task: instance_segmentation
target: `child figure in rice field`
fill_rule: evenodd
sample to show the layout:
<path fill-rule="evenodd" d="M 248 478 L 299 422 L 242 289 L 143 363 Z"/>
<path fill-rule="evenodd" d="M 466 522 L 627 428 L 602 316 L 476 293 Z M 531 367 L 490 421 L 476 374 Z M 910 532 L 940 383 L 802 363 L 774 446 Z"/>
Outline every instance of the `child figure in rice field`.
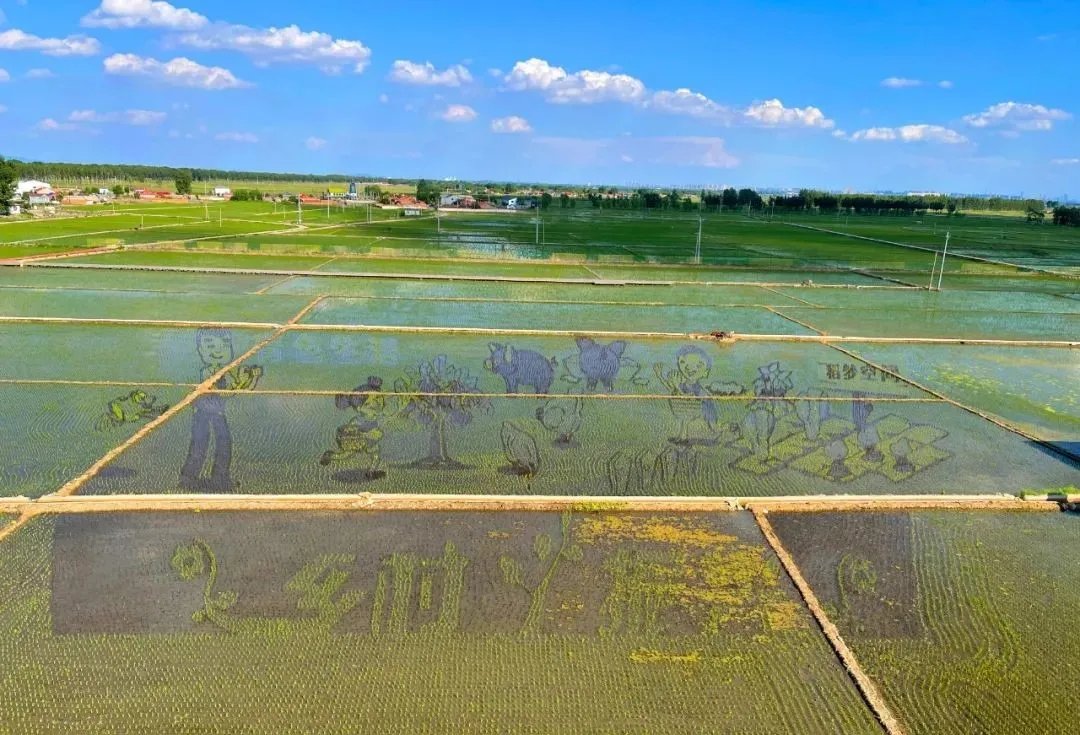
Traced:
<path fill-rule="evenodd" d="M 180 472 L 180 485 L 183 489 L 210 492 L 230 492 L 237 488 L 230 475 L 232 439 L 225 413 L 225 398 L 218 394 L 200 395 L 195 401 L 191 438 L 187 455 Z M 200 381 L 205 381 L 235 360 L 231 335 L 228 330 L 216 328 L 203 328 L 196 332 L 196 349 L 201 362 Z M 261 366 L 235 366 L 214 383 L 214 390 L 253 390 L 263 372 Z M 207 457 L 212 443 L 214 450 L 207 467 Z"/>
<path fill-rule="evenodd" d="M 335 474 L 336 479 L 347 482 L 360 482 L 384 477 L 386 473 L 380 469 L 380 458 L 379 445 L 384 433 L 378 424 L 385 411 L 386 406 L 385 397 L 381 394 L 382 378 L 370 376 L 365 384 L 356 387 L 352 393 L 335 395 L 335 404 L 338 409 L 355 411 L 356 415 L 346 423 L 338 427 L 335 433 L 336 449 L 327 450 L 320 458 L 320 464 L 325 466 L 358 458 L 361 466 L 356 472 L 346 470 Z"/>
<path fill-rule="evenodd" d="M 673 444 L 688 446 L 693 445 L 713 444 L 717 442 L 719 411 L 717 403 L 710 397 L 742 394 L 744 390 L 740 385 L 729 382 L 706 383 L 710 376 L 713 365 L 712 359 L 700 346 L 686 345 L 677 350 L 675 368 L 667 371 L 662 363 L 654 364 L 654 373 L 663 386 L 676 398 L 669 401 L 670 409 L 680 424 L 677 435 L 669 439 Z M 691 400 L 685 397 L 697 397 L 703 400 Z"/>

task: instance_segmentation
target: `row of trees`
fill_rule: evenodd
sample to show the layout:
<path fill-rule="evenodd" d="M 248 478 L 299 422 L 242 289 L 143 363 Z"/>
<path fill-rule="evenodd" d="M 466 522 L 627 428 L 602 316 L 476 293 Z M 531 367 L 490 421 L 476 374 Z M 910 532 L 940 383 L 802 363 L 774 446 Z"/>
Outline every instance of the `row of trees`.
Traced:
<path fill-rule="evenodd" d="M 1074 207 L 1058 206 L 1053 209 L 1053 223 L 1057 225 L 1080 227 L 1080 207 Z"/>

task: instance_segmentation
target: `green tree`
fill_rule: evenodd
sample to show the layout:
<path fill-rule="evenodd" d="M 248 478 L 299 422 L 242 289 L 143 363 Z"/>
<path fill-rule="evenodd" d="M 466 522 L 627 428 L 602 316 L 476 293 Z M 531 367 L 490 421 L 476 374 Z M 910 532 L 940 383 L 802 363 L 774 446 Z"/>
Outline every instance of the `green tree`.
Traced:
<path fill-rule="evenodd" d="M 545 191 L 541 196 L 540 203 L 541 209 L 549 209 L 553 201 L 553 197 L 550 193 Z"/>
<path fill-rule="evenodd" d="M 436 182 L 431 182 L 425 179 L 420 179 L 417 181 L 416 194 L 417 199 L 430 205 L 434 205 L 438 203 L 442 191 Z"/>
<path fill-rule="evenodd" d="M 18 176 L 16 167 L 13 162 L 0 157 L 0 209 L 7 213 L 15 195 L 16 188 L 16 184 Z"/>
<path fill-rule="evenodd" d="M 190 194 L 192 190 L 192 172 L 187 169 L 183 169 L 176 172 L 175 177 L 175 182 L 176 192 L 179 194 Z"/>

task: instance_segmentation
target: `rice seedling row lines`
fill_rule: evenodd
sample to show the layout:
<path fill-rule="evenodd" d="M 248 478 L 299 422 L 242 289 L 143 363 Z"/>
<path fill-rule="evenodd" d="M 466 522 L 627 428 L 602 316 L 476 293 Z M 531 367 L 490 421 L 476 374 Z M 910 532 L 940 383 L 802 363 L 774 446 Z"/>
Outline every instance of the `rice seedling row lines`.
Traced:
<path fill-rule="evenodd" d="M 899 373 L 856 354 L 835 343 L 828 343 L 830 347 L 898 379 L 912 386 L 963 410 L 980 417 L 999 427 L 1007 430 L 1041 446 L 1051 452 L 1075 462 L 1080 460 L 1080 455 L 1070 451 L 1061 445 L 1042 439 L 1008 422 L 960 402 L 942 393 L 904 376 Z M 964 340 L 959 343 L 971 342 Z"/>
<path fill-rule="evenodd" d="M 265 338 L 259 341 L 245 352 L 211 375 L 183 398 L 168 409 L 144 425 L 127 439 L 108 452 L 82 474 L 66 483 L 55 493 L 62 496 L 74 494 L 113 459 L 136 444 L 170 419 L 180 413 L 202 395 L 213 388 L 215 384 L 232 370 L 238 367 L 264 347 L 285 333 L 288 327 L 301 319 L 321 302 L 323 297 L 316 297 L 287 322 Z"/>
<path fill-rule="evenodd" d="M 767 542 L 778 558 L 828 641 L 852 678 L 867 704 L 872 710 L 885 731 L 890 735 L 904 735 L 906 731 L 901 722 L 885 700 L 875 682 L 866 674 L 851 649 L 844 640 L 835 624 L 830 620 L 813 590 L 773 529 L 765 512 L 754 510 L 753 514 Z"/>

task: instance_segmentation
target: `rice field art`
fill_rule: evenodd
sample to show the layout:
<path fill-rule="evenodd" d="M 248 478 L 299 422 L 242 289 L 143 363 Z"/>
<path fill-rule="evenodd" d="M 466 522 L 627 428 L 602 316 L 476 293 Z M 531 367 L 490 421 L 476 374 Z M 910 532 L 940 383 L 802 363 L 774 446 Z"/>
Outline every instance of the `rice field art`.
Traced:
<path fill-rule="evenodd" d="M 939 257 L 935 229 L 882 217 L 848 222 L 704 213 L 700 259 L 693 253 L 698 217 L 634 212 L 519 214 L 488 212 L 390 219 L 343 212 L 286 214 L 256 203 L 225 211 L 216 224 L 202 211 L 125 211 L 77 221 L 15 223 L 0 233 L 0 401 L 0 733 L 149 733 L 472 732 L 1065 733 L 1074 730 L 1070 709 L 1045 692 L 1075 689 L 1072 548 L 1080 489 L 1075 373 L 1080 361 L 1080 297 L 1067 253 L 1023 240 L 1031 230 L 1009 226 L 995 241 L 990 224 L 972 216 L 934 289 L 926 286 Z"/>

